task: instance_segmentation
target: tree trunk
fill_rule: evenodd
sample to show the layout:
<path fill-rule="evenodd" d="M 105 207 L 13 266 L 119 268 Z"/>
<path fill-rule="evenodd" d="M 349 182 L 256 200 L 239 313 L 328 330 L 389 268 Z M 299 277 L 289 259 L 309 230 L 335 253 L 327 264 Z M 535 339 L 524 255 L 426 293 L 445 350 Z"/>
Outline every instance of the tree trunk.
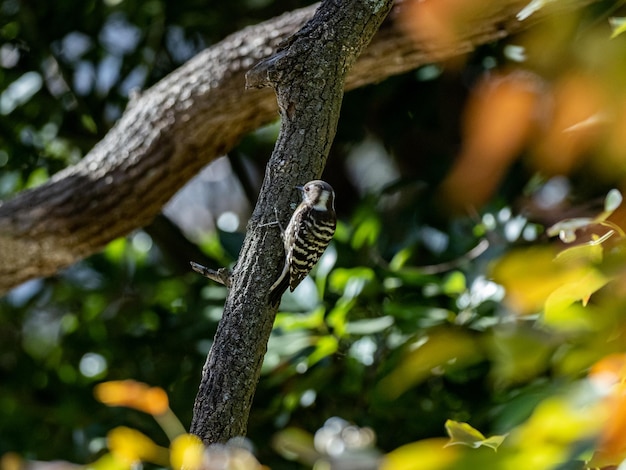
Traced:
<path fill-rule="evenodd" d="M 29 279 L 52 274 L 101 249 L 109 242 L 149 223 L 176 191 L 204 165 L 227 152 L 247 133 L 277 118 L 276 101 L 268 89 L 251 89 L 243 92 L 245 72 L 257 61 L 274 53 L 278 44 L 294 33 L 314 14 L 316 4 L 238 32 L 203 52 L 131 102 L 121 119 L 81 162 L 57 174 L 45 184 L 0 204 L 0 293 Z M 517 21 L 516 15 L 528 0 L 501 0 L 491 10 L 482 12 L 452 43 L 438 46 L 408 37 L 399 26 L 393 14 L 346 77 L 345 87 L 349 89 L 380 81 L 391 75 L 405 72 L 423 64 L 440 60 L 471 51 L 476 46 L 496 40 L 528 26 L 551 12 L 543 8 L 524 21 Z M 556 2 L 571 10 L 591 0 L 578 0 L 574 2 Z M 406 0 L 397 7 L 402 8 L 412 0 Z"/>
<path fill-rule="evenodd" d="M 246 433 L 248 416 L 277 308 L 268 306 L 269 288 L 282 268 L 282 243 L 278 227 L 266 224 L 278 216 L 285 226 L 289 217 L 294 186 L 319 177 L 323 170 L 336 130 L 343 94 L 345 77 L 357 57 L 373 36 L 391 8 L 392 0 L 325 0 L 310 21 L 274 55 L 262 61 L 248 73 L 248 86 L 272 86 L 276 92 L 281 118 L 281 127 L 278 139 L 268 166 L 258 202 L 248 226 L 247 235 L 233 275 L 231 287 L 213 345 L 203 370 L 202 380 L 195 404 L 191 432 L 201 437 L 205 444 L 224 441 Z"/>

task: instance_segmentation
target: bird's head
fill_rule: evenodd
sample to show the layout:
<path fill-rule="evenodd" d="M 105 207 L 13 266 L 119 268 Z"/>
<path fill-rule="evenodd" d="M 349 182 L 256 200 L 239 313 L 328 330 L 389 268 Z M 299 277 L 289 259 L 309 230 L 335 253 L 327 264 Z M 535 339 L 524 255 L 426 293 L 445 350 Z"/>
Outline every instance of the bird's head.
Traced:
<path fill-rule="evenodd" d="M 314 180 L 307 183 L 303 186 L 297 186 L 297 188 L 301 190 L 304 202 L 311 205 L 315 209 L 319 211 L 327 211 L 329 210 L 334 211 L 334 200 L 335 194 L 333 189 L 327 182 L 320 180 Z"/>

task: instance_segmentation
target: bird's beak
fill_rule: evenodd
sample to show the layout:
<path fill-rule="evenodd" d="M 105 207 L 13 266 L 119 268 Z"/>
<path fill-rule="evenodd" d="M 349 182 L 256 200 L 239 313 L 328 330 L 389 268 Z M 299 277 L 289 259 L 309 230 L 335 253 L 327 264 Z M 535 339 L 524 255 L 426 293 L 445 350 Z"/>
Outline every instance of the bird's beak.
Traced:
<path fill-rule="evenodd" d="M 299 191 L 303 191 L 304 187 L 305 186 L 300 185 L 297 185 L 293 187 L 299 190 Z"/>

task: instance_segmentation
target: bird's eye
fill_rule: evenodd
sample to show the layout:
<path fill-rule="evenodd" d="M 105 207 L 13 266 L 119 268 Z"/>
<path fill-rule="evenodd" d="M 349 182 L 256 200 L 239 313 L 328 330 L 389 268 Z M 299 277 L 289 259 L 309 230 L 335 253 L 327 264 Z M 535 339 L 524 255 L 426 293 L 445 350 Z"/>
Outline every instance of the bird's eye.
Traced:
<path fill-rule="evenodd" d="M 305 186 L 304 189 L 307 193 L 310 189 L 310 187 L 309 186 Z"/>

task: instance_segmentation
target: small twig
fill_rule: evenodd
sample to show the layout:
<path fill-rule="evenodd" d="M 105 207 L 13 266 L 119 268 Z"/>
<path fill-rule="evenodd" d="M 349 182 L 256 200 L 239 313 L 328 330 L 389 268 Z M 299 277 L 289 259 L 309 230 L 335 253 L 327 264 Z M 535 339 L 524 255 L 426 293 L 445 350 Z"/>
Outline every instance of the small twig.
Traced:
<path fill-rule="evenodd" d="M 477 258 L 485 252 L 489 248 L 490 244 L 486 238 L 482 238 L 479 243 L 466 253 L 456 259 L 446 262 L 432 265 L 420 266 L 417 268 L 426 274 L 440 274 L 457 268 L 463 264 L 463 263 L 471 261 Z"/>
<path fill-rule="evenodd" d="M 190 264 L 193 270 L 207 278 L 219 283 L 229 288 L 231 287 L 231 283 L 232 271 L 227 268 L 219 268 L 218 270 L 214 270 L 192 261 Z"/>

